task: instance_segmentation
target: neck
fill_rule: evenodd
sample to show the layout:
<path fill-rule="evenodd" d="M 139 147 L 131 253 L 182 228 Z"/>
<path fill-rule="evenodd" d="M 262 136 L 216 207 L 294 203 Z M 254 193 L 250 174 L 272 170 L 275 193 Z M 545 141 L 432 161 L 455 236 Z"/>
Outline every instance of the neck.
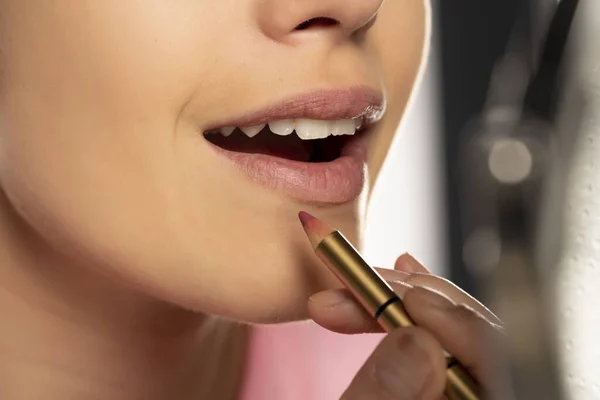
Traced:
<path fill-rule="evenodd" d="M 95 273 L 92 268 L 65 260 L 47 248 L 12 215 L 4 208 L 0 213 L 0 314 L 3 327 L 0 331 L 0 385 L 4 399 L 43 398 L 49 400 L 71 398 L 89 398 L 163 400 L 181 400 L 205 398 L 230 400 L 237 396 L 242 370 L 246 337 L 244 326 L 190 312 L 147 297 Z"/>

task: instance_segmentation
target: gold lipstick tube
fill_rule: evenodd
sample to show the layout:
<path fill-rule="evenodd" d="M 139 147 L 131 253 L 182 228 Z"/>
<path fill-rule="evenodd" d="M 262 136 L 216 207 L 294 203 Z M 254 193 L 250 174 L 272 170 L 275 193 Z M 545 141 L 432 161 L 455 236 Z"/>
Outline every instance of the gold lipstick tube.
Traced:
<path fill-rule="evenodd" d="M 345 238 L 340 232 L 334 231 L 323 239 L 316 248 L 316 252 L 319 257 L 349 290 L 371 316 L 375 318 L 383 329 L 387 332 L 399 327 L 408 327 L 414 325 L 404 308 L 401 300 L 385 280 L 370 266 L 363 259 L 355 248 Z M 449 400 L 481 400 L 481 390 L 476 381 L 462 365 L 451 356 L 447 361 L 447 381 L 445 393 Z"/>

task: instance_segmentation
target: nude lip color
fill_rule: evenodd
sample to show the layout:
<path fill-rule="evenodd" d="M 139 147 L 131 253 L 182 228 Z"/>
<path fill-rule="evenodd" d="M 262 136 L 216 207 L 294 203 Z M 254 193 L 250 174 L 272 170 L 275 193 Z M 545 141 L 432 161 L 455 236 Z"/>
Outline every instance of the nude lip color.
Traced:
<path fill-rule="evenodd" d="M 261 154 L 251 154 L 226 150 L 207 142 L 216 153 L 232 164 L 247 177 L 265 187 L 275 190 L 303 203 L 311 204 L 332 205 L 348 203 L 360 197 L 365 184 L 368 147 L 368 141 L 372 126 L 382 118 L 385 111 L 385 99 L 382 93 L 364 86 L 357 86 L 344 89 L 326 90 L 308 93 L 284 100 L 269 108 L 230 120 L 211 123 L 208 130 L 226 126 L 252 126 L 277 120 L 305 118 L 319 120 L 336 120 L 363 117 L 363 128 L 347 141 L 342 148 L 340 157 L 330 162 L 313 163 L 297 161 Z"/>
<path fill-rule="evenodd" d="M 382 328 L 387 332 L 397 328 L 415 325 L 405 310 L 402 301 L 382 277 L 370 266 L 364 260 L 355 248 L 346 240 L 342 234 L 305 212 L 300 212 L 299 218 L 313 248 L 317 255 L 348 289 L 368 313 L 375 318 Z M 451 357 L 447 359 L 447 382 L 445 394 L 449 400 L 478 400 L 482 398 L 482 391 L 479 385 L 466 369 L 455 358 Z"/>
<path fill-rule="evenodd" d="M 251 179 L 265 187 L 275 190 L 304 203 L 331 205 L 347 203 L 359 197 L 364 187 L 366 176 L 367 148 L 366 137 L 362 135 L 350 139 L 342 149 L 341 156 L 333 161 L 320 163 L 312 163 L 297 161 L 261 154 L 251 154 L 229 151 L 211 144 L 217 153 L 224 156 L 242 172 Z"/>
<path fill-rule="evenodd" d="M 208 131 L 217 128 L 232 126 L 252 126 L 278 120 L 297 119 L 334 120 L 364 117 L 367 125 L 377 122 L 382 118 L 385 112 L 385 98 L 382 92 L 363 85 L 334 89 L 326 89 L 309 92 L 283 99 L 276 104 L 259 111 L 254 111 L 242 116 L 220 121 L 211 122 L 204 130 Z"/>

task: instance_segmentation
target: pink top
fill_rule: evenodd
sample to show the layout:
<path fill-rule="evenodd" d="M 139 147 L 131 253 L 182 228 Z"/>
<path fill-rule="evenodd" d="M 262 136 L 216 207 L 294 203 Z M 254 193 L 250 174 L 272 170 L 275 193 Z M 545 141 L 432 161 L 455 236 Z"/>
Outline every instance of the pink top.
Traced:
<path fill-rule="evenodd" d="M 381 339 L 383 335 L 341 335 L 330 332 L 311 322 L 302 322 L 282 325 L 254 327 L 251 337 L 245 380 L 240 400 L 338 400 L 351 381 L 353 377 Z"/>

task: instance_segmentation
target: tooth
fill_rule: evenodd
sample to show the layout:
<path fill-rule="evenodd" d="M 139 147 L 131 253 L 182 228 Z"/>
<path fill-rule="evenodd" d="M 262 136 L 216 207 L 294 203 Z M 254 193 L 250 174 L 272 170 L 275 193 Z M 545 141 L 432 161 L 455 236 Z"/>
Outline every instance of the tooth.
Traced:
<path fill-rule="evenodd" d="M 332 135 L 336 136 L 345 135 L 353 135 L 356 130 L 356 124 L 355 120 L 351 119 L 343 119 L 345 120 L 332 121 L 331 131 Z"/>
<path fill-rule="evenodd" d="M 356 130 L 358 130 L 362 127 L 363 123 L 363 119 L 362 117 L 360 118 L 356 118 L 354 119 L 355 125 Z"/>
<path fill-rule="evenodd" d="M 298 136 L 299 137 L 304 140 L 320 139 L 328 137 L 330 134 L 330 121 L 323 121 L 303 119 L 296 120 L 296 125 L 295 129 Z"/>
<path fill-rule="evenodd" d="M 281 120 L 277 121 L 269 122 L 269 129 L 274 133 L 278 135 L 285 136 L 291 134 L 295 128 L 295 124 L 294 120 Z"/>
<path fill-rule="evenodd" d="M 231 135 L 235 129 L 235 127 L 222 127 L 220 131 L 223 136 L 227 137 Z"/>
<path fill-rule="evenodd" d="M 267 124 L 260 124 L 262 125 L 258 125 L 246 127 L 242 127 L 240 128 L 247 136 L 252 138 L 253 137 L 257 135 L 266 125 Z"/>

